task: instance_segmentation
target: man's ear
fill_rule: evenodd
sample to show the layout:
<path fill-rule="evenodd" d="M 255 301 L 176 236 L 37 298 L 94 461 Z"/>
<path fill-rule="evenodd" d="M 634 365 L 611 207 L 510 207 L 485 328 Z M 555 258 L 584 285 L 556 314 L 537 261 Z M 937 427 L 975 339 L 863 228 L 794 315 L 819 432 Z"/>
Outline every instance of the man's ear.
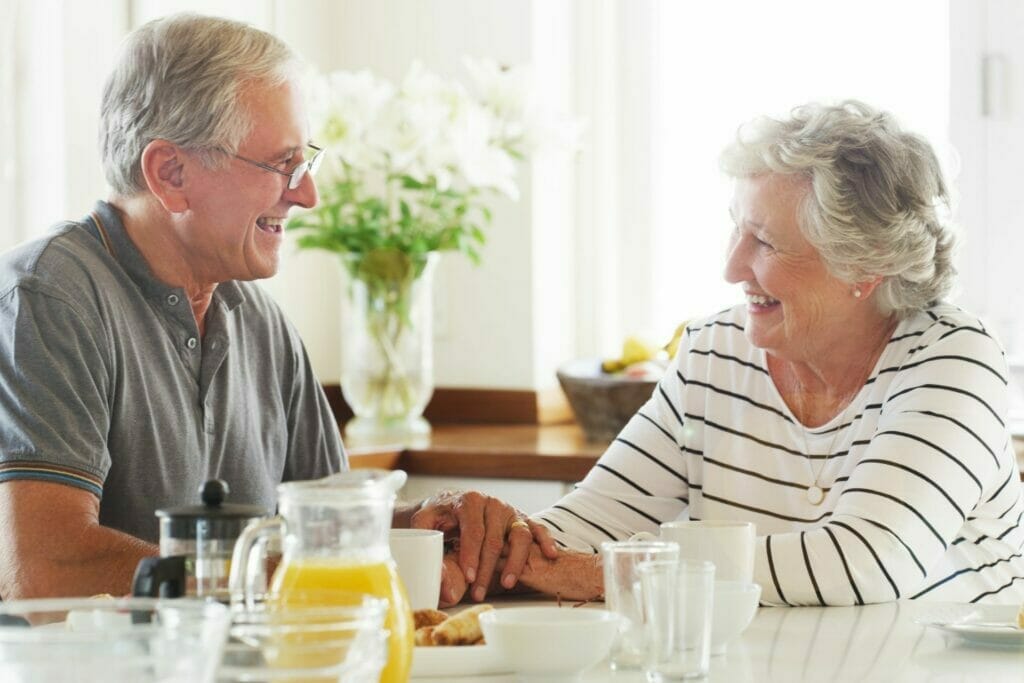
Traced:
<path fill-rule="evenodd" d="M 141 171 L 147 187 L 151 193 L 164 207 L 169 213 L 180 213 L 190 208 L 185 188 L 185 177 L 186 165 L 195 162 L 186 156 L 179 146 L 162 139 L 156 139 L 147 144 L 141 156 Z"/>

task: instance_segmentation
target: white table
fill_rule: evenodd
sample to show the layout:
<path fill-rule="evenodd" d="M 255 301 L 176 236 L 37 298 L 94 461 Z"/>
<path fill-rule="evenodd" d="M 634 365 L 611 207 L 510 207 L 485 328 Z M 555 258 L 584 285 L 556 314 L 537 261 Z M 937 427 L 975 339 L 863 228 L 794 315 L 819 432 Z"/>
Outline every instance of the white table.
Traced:
<path fill-rule="evenodd" d="M 915 623 L 915 619 L 942 611 L 963 612 L 967 606 L 904 601 L 859 607 L 798 608 L 761 608 L 750 627 L 723 655 L 711 658 L 711 669 L 707 681 L 720 681 L 732 683 L 774 681 L 789 683 L 795 681 L 979 681 L 983 683 L 1024 682 L 1024 650 L 982 647 L 968 644 L 958 638 Z M 642 672 L 613 672 L 604 662 L 583 675 L 583 683 L 639 683 L 645 680 Z M 446 678 L 459 683 L 512 683 L 517 677 L 507 675 Z M 433 683 L 442 679 L 416 678 L 414 682 Z"/>

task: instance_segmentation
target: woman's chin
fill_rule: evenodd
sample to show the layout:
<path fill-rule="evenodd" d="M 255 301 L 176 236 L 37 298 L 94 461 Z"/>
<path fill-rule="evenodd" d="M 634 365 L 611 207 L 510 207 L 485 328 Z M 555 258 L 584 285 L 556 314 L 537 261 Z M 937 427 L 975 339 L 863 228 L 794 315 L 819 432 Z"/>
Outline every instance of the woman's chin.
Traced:
<path fill-rule="evenodd" d="M 778 335 L 774 333 L 764 325 L 759 324 L 755 321 L 748 321 L 745 330 L 745 335 L 748 341 L 754 346 L 765 351 L 770 352 L 778 346 L 779 340 Z"/>

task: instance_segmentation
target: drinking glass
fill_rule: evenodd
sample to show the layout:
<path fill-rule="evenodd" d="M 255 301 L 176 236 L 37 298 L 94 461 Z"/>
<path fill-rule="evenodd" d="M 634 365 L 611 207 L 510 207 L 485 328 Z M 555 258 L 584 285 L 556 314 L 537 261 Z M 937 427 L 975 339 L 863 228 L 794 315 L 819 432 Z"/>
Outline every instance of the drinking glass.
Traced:
<path fill-rule="evenodd" d="M 217 676 L 217 683 L 339 683 L 378 683 L 387 655 L 387 630 L 383 627 L 389 604 L 387 600 L 360 593 L 319 590 L 289 595 L 287 601 L 267 594 L 247 603 L 238 602 L 232 605 L 232 617 L 228 640 Z"/>
<path fill-rule="evenodd" d="M 646 613 L 647 653 L 644 669 L 648 682 L 655 683 L 701 677 L 708 673 L 710 661 L 711 627 L 715 569 L 711 562 L 695 560 L 643 562 L 638 568 Z"/>
<path fill-rule="evenodd" d="M 677 560 L 679 552 L 679 546 L 673 542 L 649 541 L 604 542 L 601 548 L 602 552 L 606 607 L 621 617 L 617 636 L 611 651 L 610 662 L 613 669 L 639 669 L 644 662 L 646 650 L 645 613 L 637 567 L 642 562 L 661 560 Z"/>

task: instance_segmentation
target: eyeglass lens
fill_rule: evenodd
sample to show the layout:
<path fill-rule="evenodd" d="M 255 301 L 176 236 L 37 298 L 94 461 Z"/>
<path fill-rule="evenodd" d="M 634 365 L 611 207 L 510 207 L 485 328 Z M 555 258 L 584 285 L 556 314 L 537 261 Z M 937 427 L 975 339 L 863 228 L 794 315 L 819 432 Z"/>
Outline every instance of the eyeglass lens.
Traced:
<path fill-rule="evenodd" d="M 323 150 L 317 150 L 313 157 L 302 162 L 293 170 L 289 182 L 288 187 L 293 190 L 297 188 L 307 173 L 311 176 L 315 175 L 321 164 Z"/>

